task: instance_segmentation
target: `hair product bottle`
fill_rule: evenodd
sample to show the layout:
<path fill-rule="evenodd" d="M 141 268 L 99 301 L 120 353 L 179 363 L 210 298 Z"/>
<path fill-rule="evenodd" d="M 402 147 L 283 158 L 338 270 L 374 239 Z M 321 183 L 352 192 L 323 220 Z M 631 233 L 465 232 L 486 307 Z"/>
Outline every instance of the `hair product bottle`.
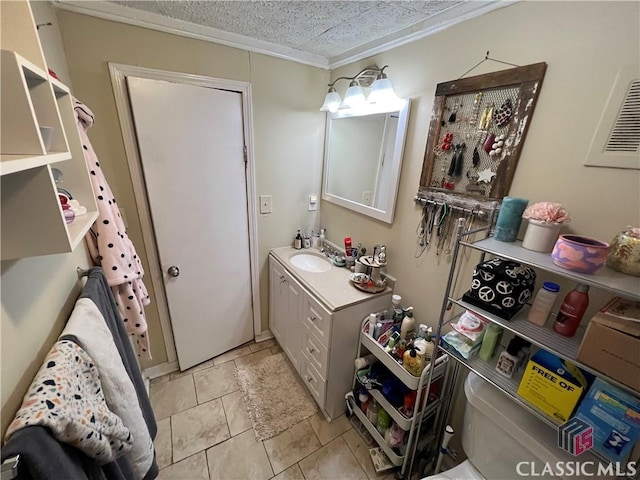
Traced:
<path fill-rule="evenodd" d="M 589 303 L 589 295 L 588 297 L 589 286 L 581 283 L 578 283 L 575 289 L 570 292 L 564 299 L 552 329 L 558 333 L 565 336 L 570 337 L 574 335 L 585 312 Z"/>
<path fill-rule="evenodd" d="M 528 315 L 528 320 L 533 323 L 542 326 L 545 324 L 560 290 L 560 286 L 553 282 L 544 282 L 542 288 L 538 291 Z"/>

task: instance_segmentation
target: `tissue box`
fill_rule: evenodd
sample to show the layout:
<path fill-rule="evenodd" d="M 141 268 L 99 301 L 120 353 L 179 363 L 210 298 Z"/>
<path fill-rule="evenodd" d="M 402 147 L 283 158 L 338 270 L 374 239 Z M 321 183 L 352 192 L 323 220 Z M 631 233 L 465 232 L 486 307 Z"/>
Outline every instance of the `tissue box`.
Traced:
<path fill-rule="evenodd" d="M 579 407 L 575 417 L 585 422 L 593 427 L 594 449 L 613 462 L 625 462 L 632 450 L 640 435 L 640 400 L 619 388 L 610 385 L 600 379 L 596 379 Z"/>
<path fill-rule="evenodd" d="M 637 303 L 618 298 L 614 298 L 591 319 L 579 351 L 577 357 L 579 361 L 640 392 L 640 320 L 631 320 L 638 315 Z"/>
<path fill-rule="evenodd" d="M 559 424 L 565 423 L 571 416 L 582 395 L 588 384 L 585 374 L 572 364 L 561 359 L 544 350 L 539 350 L 530 360 L 527 365 L 517 391 L 517 394 L 553 419 Z"/>

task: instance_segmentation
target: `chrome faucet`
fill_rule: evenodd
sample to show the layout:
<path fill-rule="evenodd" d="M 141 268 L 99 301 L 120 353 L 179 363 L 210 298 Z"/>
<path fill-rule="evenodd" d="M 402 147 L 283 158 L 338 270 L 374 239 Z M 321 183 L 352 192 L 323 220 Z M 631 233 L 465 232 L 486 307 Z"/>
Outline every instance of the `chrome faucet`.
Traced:
<path fill-rule="evenodd" d="M 335 257 L 336 253 L 326 242 L 323 242 L 319 251 L 329 258 L 333 259 Z"/>

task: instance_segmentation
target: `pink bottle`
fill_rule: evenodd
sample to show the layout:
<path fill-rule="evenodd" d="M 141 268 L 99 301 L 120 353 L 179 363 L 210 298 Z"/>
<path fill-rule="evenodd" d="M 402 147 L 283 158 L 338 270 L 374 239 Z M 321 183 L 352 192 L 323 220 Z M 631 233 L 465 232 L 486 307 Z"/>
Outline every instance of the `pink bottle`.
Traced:
<path fill-rule="evenodd" d="M 564 336 L 570 337 L 574 335 L 585 312 L 589 303 L 588 291 L 590 286 L 580 283 L 565 297 L 553 327 L 554 331 Z"/>

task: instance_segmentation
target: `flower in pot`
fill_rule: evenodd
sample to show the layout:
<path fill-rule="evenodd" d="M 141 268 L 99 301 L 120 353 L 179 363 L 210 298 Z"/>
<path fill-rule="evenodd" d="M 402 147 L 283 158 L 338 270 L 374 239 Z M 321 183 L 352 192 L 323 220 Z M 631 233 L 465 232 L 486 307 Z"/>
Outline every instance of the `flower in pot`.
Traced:
<path fill-rule="evenodd" d="M 546 253 L 551 252 L 558 236 L 561 228 L 563 224 L 568 223 L 571 219 L 568 213 L 561 204 L 552 202 L 538 202 L 526 208 L 522 216 L 528 220 L 528 225 L 522 245 L 525 248 L 535 251 Z"/>

